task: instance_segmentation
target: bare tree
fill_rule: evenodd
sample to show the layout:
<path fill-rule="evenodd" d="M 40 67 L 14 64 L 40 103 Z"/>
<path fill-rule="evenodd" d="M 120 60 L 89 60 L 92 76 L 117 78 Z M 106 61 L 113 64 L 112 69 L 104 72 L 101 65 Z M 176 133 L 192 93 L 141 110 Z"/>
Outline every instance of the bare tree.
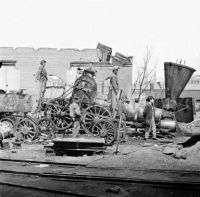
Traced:
<path fill-rule="evenodd" d="M 146 52 L 144 56 L 142 65 L 139 68 L 137 65 L 137 77 L 134 86 L 133 93 L 137 91 L 135 90 L 138 89 L 138 103 L 140 100 L 141 96 L 144 92 L 149 86 L 153 81 L 154 80 L 152 76 L 152 75 L 155 70 L 156 66 L 154 66 L 154 68 L 152 70 L 148 71 L 149 65 L 150 65 L 150 61 L 152 57 L 152 50 L 147 46 Z"/>

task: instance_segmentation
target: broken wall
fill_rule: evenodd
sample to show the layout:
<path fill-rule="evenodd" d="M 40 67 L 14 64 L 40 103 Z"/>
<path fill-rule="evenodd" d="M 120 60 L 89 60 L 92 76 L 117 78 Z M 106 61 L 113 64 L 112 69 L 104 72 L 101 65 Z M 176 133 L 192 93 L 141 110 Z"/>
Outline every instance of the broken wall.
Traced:
<path fill-rule="evenodd" d="M 37 49 L 26 47 L 20 47 L 15 49 L 11 47 L 0 47 L 0 60 L 17 60 L 16 68 L 19 72 L 19 75 L 16 79 L 16 75 L 11 72 L 8 77 L 10 81 L 8 84 L 19 84 L 19 89 L 26 89 L 26 92 L 32 95 L 34 99 L 38 97 L 38 89 L 37 85 L 35 81 L 35 75 L 42 59 L 48 60 L 46 67 L 48 74 L 56 75 L 60 77 L 66 82 L 66 73 L 71 61 L 98 61 L 96 49 L 85 49 L 81 50 L 75 49 L 62 49 L 58 50 L 55 48 L 41 48 Z M 15 89 L 16 87 L 9 85 L 8 90 Z M 2 84 L 1 89 L 4 89 L 4 85 Z M 4 73 L 2 69 L 0 69 L 0 72 Z"/>

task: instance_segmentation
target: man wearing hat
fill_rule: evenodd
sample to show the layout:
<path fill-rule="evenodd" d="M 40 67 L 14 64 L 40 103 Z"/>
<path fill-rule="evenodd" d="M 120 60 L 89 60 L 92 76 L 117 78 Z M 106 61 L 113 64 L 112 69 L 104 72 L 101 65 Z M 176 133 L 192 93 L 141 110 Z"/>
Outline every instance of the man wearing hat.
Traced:
<path fill-rule="evenodd" d="M 73 98 L 73 102 L 71 103 L 69 107 L 70 109 L 70 117 L 71 117 L 73 121 L 73 125 L 72 136 L 74 138 L 76 138 L 79 132 L 80 128 L 81 114 L 79 104 L 78 106 L 79 101 L 79 97 L 75 96 Z"/>
<path fill-rule="evenodd" d="M 94 77 L 96 74 L 97 73 L 93 70 L 91 69 L 93 68 L 89 68 L 84 70 L 84 75 L 83 77 L 84 81 L 88 82 L 86 83 L 85 84 L 84 89 L 87 93 L 88 91 L 89 97 L 91 102 L 93 102 L 96 96 L 97 92 L 97 84 L 94 78 Z"/>
<path fill-rule="evenodd" d="M 149 133 L 152 131 L 153 138 L 151 139 L 156 139 L 156 129 L 155 120 L 154 103 L 154 98 L 151 96 L 149 96 L 146 101 L 147 101 L 147 103 L 144 109 L 143 116 L 145 120 L 145 140 L 149 139 Z"/>
<path fill-rule="evenodd" d="M 47 74 L 47 72 L 45 68 L 46 62 L 46 60 L 42 60 L 40 63 L 39 69 L 38 70 L 36 74 L 36 81 L 39 81 L 39 99 L 38 106 L 42 105 L 41 104 L 41 99 L 45 97 L 44 96 L 46 88 L 46 84 L 48 79 Z"/>
<path fill-rule="evenodd" d="M 111 77 L 110 78 L 111 93 L 112 95 L 112 109 L 115 110 L 117 106 L 117 95 L 119 91 L 118 76 L 118 71 L 119 67 L 118 66 L 114 66 L 112 70 L 112 72 L 113 72 Z"/>

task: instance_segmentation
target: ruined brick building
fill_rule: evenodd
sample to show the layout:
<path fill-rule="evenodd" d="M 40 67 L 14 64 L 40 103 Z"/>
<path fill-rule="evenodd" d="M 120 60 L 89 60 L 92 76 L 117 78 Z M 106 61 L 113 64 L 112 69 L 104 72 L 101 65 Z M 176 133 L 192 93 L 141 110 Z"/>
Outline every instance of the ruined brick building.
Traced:
<path fill-rule="evenodd" d="M 39 66 L 41 60 L 45 59 L 47 62 L 46 68 L 48 73 L 62 78 L 67 83 L 71 66 L 73 62 L 86 63 L 84 67 L 92 66 L 96 65 L 97 75 L 96 77 L 98 86 L 98 92 L 102 93 L 102 85 L 104 80 L 107 76 L 111 75 L 112 69 L 112 63 L 109 63 L 109 61 L 102 59 L 99 58 L 99 49 L 85 49 L 81 50 L 75 49 L 62 49 L 58 50 L 55 48 L 41 48 L 37 49 L 24 47 L 20 47 L 15 49 L 11 47 L 0 47 L 0 60 L 15 60 L 16 62 L 15 67 L 2 67 L 0 70 L 0 88 L 8 91 L 12 90 L 21 89 L 25 89 L 27 93 L 31 94 L 35 99 L 38 95 L 37 86 L 35 80 L 35 75 Z M 120 88 L 124 89 L 129 98 L 131 94 L 132 74 L 132 66 L 128 65 L 118 64 L 121 68 L 119 74 Z M 106 58 L 108 55 L 108 60 L 110 59 L 111 53 L 107 54 L 105 53 Z M 90 61 L 93 64 L 89 64 Z"/>

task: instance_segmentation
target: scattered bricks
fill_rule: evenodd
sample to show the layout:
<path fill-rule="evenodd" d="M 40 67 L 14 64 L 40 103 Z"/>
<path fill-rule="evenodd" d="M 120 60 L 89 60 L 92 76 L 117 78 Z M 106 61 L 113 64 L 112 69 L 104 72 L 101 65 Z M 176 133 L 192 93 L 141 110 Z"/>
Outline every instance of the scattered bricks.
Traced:
<path fill-rule="evenodd" d="M 11 147 L 11 142 L 9 141 L 3 141 L 2 144 L 2 149 L 5 150 L 9 150 L 13 147 Z"/>
<path fill-rule="evenodd" d="M 152 143 L 145 142 L 142 146 L 145 147 L 149 147 L 155 145 Z"/>
<path fill-rule="evenodd" d="M 13 145 L 13 149 L 17 149 L 21 148 L 21 146 L 22 142 L 12 142 Z"/>
<path fill-rule="evenodd" d="M 165 143 L 163 144 L 167 143 L 165 144 L 172 143 L 173 143 L 173 140 L 169 139 L 161 139 L 160 138 L 159 143 Z"/>
<path fill-rule="evenodd" d="M 118 186 L 116 186 L 112 188 L 109 188 L 105 191 L 108 192 L 116 194 L 119 194 L 120 190 L 120 187 Z"/>
<path fill-rule="evenodd" d="M 45 151 L 46 156 L 55 156 L 56 155 L 54 151 L 55 150 L 50 149 L 46 149 L 46 153 Z"/>
<path fill-rule="evenodd" d="M 29 163 L 23 163 L 20 165 L 25 166 L 29 165 L 27 164 Z"/>
<path fill-rule="evenodd" d="M 175 147 L 167 147 L 163 150 L 163 154 L 170 155 L 174 154 L 177 150 L 177 148 Z"/>

